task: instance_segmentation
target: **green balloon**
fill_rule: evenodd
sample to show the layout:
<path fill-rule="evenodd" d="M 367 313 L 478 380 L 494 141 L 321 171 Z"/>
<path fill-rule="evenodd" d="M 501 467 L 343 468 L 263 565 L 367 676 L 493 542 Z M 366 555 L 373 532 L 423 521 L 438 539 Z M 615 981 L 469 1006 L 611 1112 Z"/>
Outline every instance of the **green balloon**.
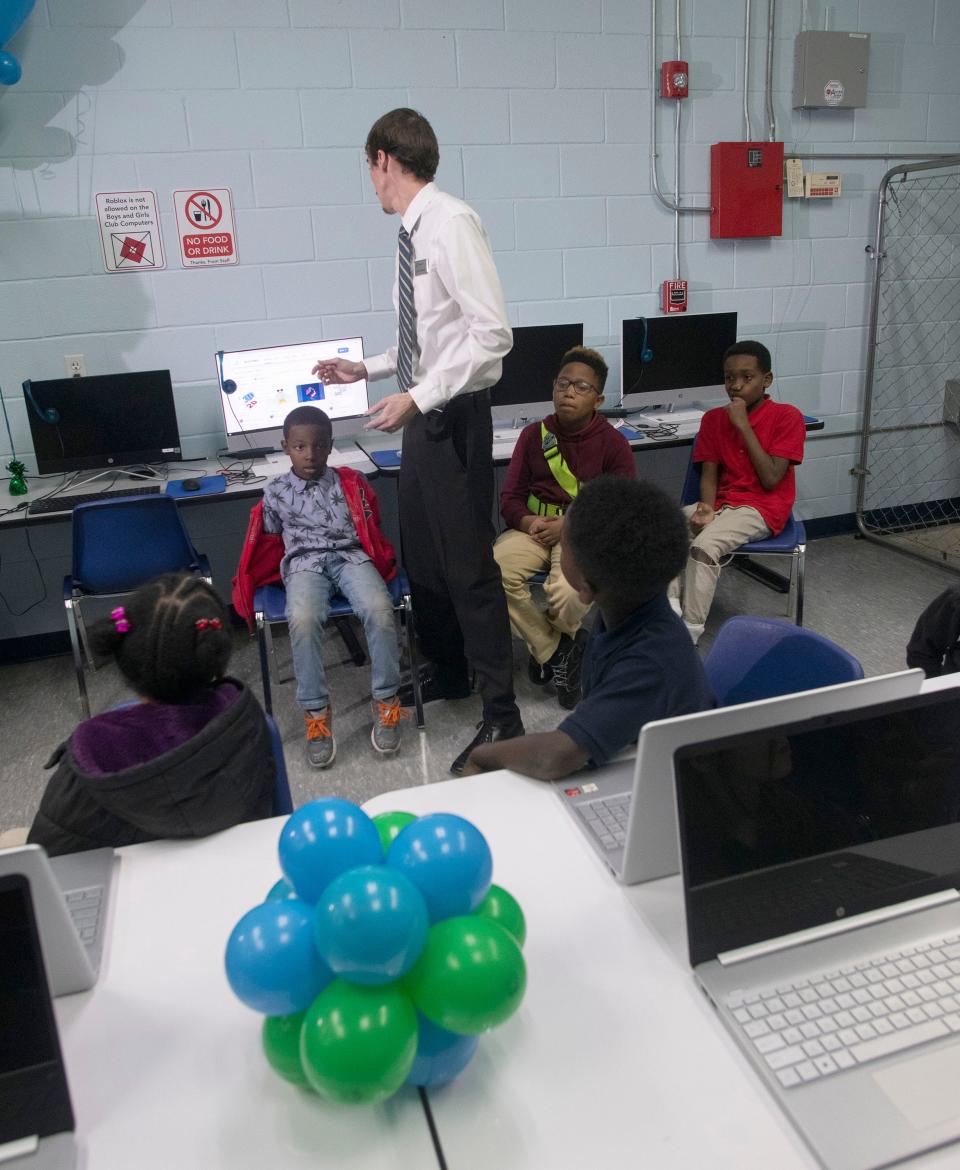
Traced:
<path fill-rule="evenodd" d="M 496 885 L 491 885 L 487 895 L 477 908 L 474 913 L 497 923 L 505 929 L 522 948 L 526 937 L 526 926 L 524 914 L 518 902 L 508 891 Z"/>
<path fill-rule="evenodd" d="M 307 1079 L 302 1066 L 300 1056 L 300 1038 L 305 1011 L 286 1016 L 266 1017 L 263 1022 L 261 1036 L 263 1048 L 269 1064 L 280 1076 L 294 1084 L 301 1086 L 307 1085 Z"/>
<path fill-rule="evenodd" d="M 416 815 L 403 811 L 389 811 L 377 815 L 372 818 L 380 836 L 381 845 L 385 857 L 394 840 L 404 827 L 418 819 Z"/>
<path fill-rule="evenodd" d="M 400 983 L 360 987 L 335 978 L 307 1009 L 301 1035 L 300 1057 L 309 1085 L 324 1097 L 340 1103 L 376 1103 L 392 1095 L 404 1082 L 413 1064 L 417 1046 L 418 1032 L 416 1010 Z"/>
<path fill-rule="evenodd" d="M 516 939 L 501 926 L 490 919 L 471 915 L 445 919 L 432 927 L 420 958 L 405 979 L 409 993 L 419 1011 L 434 1023 L 449 1031 L 464 1035 L 478 1034 L 503 1022 L 514 1012 L 523 998 L 526 982 L 525 962 Z"/>

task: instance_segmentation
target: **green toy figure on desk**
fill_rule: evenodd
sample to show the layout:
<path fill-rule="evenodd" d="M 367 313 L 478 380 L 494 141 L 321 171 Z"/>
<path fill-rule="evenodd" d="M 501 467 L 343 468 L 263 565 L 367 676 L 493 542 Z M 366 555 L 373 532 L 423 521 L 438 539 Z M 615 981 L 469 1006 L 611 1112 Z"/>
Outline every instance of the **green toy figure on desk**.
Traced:
<path fill-rule="evenodd" d="M 26 468 L 25 464 L 21 461 L 15 459 L 6 465 L 6 469 L 10 474 L 9 493 L 14 496 L 19 496 L 27 494 L 28 488 L 25 477 Z"/>

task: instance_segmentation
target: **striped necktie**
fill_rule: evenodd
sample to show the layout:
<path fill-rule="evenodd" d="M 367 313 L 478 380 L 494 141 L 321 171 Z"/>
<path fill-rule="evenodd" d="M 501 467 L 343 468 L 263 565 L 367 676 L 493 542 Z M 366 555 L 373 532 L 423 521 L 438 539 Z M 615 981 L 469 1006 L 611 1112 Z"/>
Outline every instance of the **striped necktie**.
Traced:
<path fill-rule="evenodd" d="M 401 392 L 408 391 L 413 384 L 413 356 L 416 349 L 416 316 L 413 293 L 412 272 L 413 253 L 410 235 L 401 225 L 398 242 L 398 278 L 399 300 L 398 333 L 397 382 Z"/>

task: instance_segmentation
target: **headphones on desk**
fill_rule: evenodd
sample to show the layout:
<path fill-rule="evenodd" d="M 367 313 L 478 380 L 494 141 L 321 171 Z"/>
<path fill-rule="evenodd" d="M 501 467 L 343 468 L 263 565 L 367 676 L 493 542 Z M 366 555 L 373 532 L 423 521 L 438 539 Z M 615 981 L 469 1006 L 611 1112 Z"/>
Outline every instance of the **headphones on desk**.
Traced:
<path fill-rule="evenodd" d="M 25 398 L 41 421 L 50 424 L 55 424 L 59 422 L 61 418 L 60 412 L 56 409 L 52 407 L 44 409 L 37 402 L 32 392 L 32 384 L 30 379 L 26 379 L 22 384 L 23 393 Z"/>

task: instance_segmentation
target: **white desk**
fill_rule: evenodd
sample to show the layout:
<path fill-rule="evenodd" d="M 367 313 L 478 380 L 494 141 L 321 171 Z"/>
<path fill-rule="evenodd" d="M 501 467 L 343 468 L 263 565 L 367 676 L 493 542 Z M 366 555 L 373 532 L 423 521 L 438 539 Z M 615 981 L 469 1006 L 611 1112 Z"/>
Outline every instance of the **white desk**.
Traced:
<path fill-rule="evenodd" d="M 548 785 L 501 772 L 381 795 L 364 806 L 372 813 L 398 807 L 412 812 L 453 811 L 475 822 L 491 842 L 495 881 L 516 895 L 527 917 L 528 992 L 514 1018 L 481 1039 L 476 1057 L 456 1082 L 428 1094 L 449 1170 L 603 1170 L 644 1165 L 661 1170 L 810 1170 L 818 1165 L 750 1068 L 694 983 L 687 961 L 680 879 L 676 877 L 626 890 L 617 884 L 586 844 Z M 913 1167 L 957 1168 L 960 1153 L 957 1146 L 912 1162 Z"/>
<path fill-rule="evenodd" d="M 160 842 L 123 849 L 114 887 L 111 928 L 100 978 L 92 991 L 55 1001 L 78 1130 L 79 1166 L 87 1170 L 281 1170 L 288 1168 L 383 1170 L 436 1170 L 437 1160 L 417 1093 L 409 1088 L 379 1107 L 353 1108 L 330 1104 L 281 1080 L 269 1069 L 260 1047 L 260 1016 L 243 1007 L 228 988 L 223 966 L 224 943 L 239 916 L 262 899 L 279 874 L 275 844 L 284 818 L 245 825 L 198 842 Z"/>

